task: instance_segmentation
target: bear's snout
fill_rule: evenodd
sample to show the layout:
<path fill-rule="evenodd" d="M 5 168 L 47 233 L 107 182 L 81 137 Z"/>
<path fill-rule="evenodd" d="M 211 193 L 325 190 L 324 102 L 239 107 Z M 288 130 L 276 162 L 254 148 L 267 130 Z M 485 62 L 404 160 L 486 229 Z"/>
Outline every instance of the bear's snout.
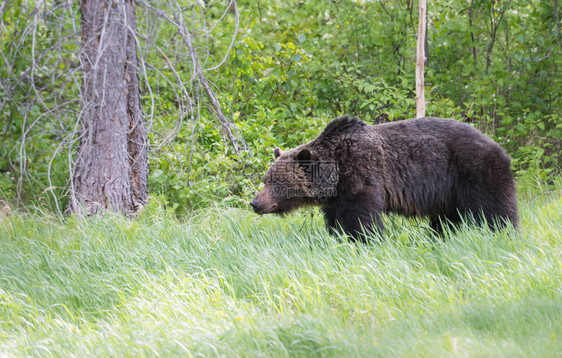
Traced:
<path fill-rule="evenodd" d="M 277 211 L 278 203 L 272 197 L 267 194 L 267 190 L 263 190 L 256 195 L 256 196 L 250 203 L 255 213 L 260 215 L 274 213 Z"/>
<path fill-rule="evenodd" d="M 258 213 L 258 210 L 259 204 L 257 200 L 258 199 L 253 199 L 250 203 L 250 204 L 252 207 L 254 211 L 254 212 Z"/>

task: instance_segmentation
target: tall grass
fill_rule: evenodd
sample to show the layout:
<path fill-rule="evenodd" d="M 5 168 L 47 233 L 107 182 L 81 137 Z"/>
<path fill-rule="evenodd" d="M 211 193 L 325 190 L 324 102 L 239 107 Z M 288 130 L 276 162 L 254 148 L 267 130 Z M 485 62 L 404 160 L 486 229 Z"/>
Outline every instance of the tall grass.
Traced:
<path fill-rule="evenodd" d="M 386 242 L 369 245 L 354 244 L 328 234 L 317 211 L 302 212 L 284 219 L 271 216 L 259 217 L 240 209 L 217 208 L 201 211 L 180 222 L 155 202 L 135 221 L 121 217 L 63 219 L 45 214 L 7 216 L 0 219 L 0 356 L 156 355 L 277 357 L 294 356 L 389 356 L 558 356 L 562 350 L 562 184 L 553 191 L 539 190 L 520 200 L 521 230 L 495 233 L 477 227 L 464 227 L 441 240 L 431 235 L 426 223 L 395 217 L 387 218 Z"/>

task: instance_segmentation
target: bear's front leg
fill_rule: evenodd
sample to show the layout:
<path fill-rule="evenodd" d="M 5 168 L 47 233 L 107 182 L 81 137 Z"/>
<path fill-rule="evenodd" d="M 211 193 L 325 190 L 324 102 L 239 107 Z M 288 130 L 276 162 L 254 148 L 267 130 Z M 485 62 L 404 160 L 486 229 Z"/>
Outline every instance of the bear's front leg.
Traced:
<path fill-rule="evenodd" d="M 384 227 L 381 218 L 383 206 L 382 192 L 373 186 L 366 186 L 356 193 L 352 194 L 338 193 L 335 208 L 335 226 L 340 228 L 348 235 L 355 240 L 366 242 L 366 235 L 382 234 Z"/>
<path fill-rule="evenodd" d="M 327 226 L 330 233 L 331 234 L 336 234 L 338 227 L 336 221 L 336 208 L 333 204 L 329 206 L 324 206 L 320 209 L 324 215 L 325 222 Z"/>

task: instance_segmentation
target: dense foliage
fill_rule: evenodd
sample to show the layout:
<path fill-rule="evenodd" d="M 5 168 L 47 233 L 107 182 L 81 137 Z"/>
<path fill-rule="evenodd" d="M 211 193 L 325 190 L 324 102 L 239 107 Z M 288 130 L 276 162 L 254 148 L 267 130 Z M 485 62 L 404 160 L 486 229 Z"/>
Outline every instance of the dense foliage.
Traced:
<path fill-rule="evenodd" d="M 201 61 L 209 68 L 227 59 L 219 68 L 205 73 L 212 81 L 226 115 L 236 122 L 251 150 L 236 155 L 224 139 L 199 87 L 190 78 L 190 57 L 178 50 L 182 47 L 175 28 L 157 17 L 144 5 L 138 4 L 140 54 L 150 66 L 143 69 L 143 100 L 152 131 L 150 189 L 179 213 L 218 199 L 232 204 L 243 203 L 255 190 L 272 157 L 273 147 L 290 148 L 313 138 L 328 121 L 341 114 L 355 114 L 371 124 L 415 116 L 414 64 L 417 23 L 416 0 L 378 1 L 264 1 L 248 0 L 238 2 L 240 25 L 234 45 L 229 51 L 236 18 L 224 2 L 197 2 L 188 7 Z M 501 144 L 513 157 L 516 172 L 549 177 L 559 174 L 562 141 L 560 51 L 560 22 L 556 0 L 510 1 L 429 1 L 428 18 L 428 63 L 426 67 L 427 115 L 456 118 L 476 125 Z M 0 198 L 19 197 L 23 202 L 60 199 L 62 208 L 74 141 L 68 141 L 67 152 L 60 148 L 79 113 L 79 75 L 75 53 L 78 43 L 70 36 L 80 21 L 63 21 L 78 16 L 76 10 L 61 10 L 57 1 L 45 2 L 34 12 L 34 2 L 11 1 L 2 15 L 0 86 Z M 196 109 L 197 115 L 185 115 L 185 97 L 203 99 Z M 216 23 L 209 34 L 201 30 L 201 23 Z M 27 30 L 34 22 L 39 24 L 32 37 Z"/>

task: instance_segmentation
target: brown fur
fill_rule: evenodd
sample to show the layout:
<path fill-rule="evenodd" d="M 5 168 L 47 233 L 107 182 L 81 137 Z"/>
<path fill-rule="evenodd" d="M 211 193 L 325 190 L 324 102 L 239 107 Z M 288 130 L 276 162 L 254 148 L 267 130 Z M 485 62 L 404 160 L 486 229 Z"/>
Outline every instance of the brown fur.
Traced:
<path fill-rule="evenodd" d="M 485 221 L 493 228 L 495 224 L 504 225 L 509 221 L 516 227 L 518 222 L 514 178 L 510 168 L 510 158 L 499 145 L 469 125 L 452 119 L 427 118 L 413 119 L 377 125 L 368 125 L 356 118 L 341 117 L 329 123 L 318 137 L 310 142 L 288 151 L 275 150 L 276 161 L 265 176 L 265 187 L 251 203 L 258 214 L 274 213 L 283 214 L 305 205 L 320 205 L 331 230 L 341 229 L 354 238 L 364 239 L 363 233 L 382 232 L 383 228 L 380 215 L 385 212 L 392 212 L 408 216 L 430 217 L 431 228 L 441 232 L 444 221 L 456 223 L 464 216 L 472 216 L 477 223 Z"/>

